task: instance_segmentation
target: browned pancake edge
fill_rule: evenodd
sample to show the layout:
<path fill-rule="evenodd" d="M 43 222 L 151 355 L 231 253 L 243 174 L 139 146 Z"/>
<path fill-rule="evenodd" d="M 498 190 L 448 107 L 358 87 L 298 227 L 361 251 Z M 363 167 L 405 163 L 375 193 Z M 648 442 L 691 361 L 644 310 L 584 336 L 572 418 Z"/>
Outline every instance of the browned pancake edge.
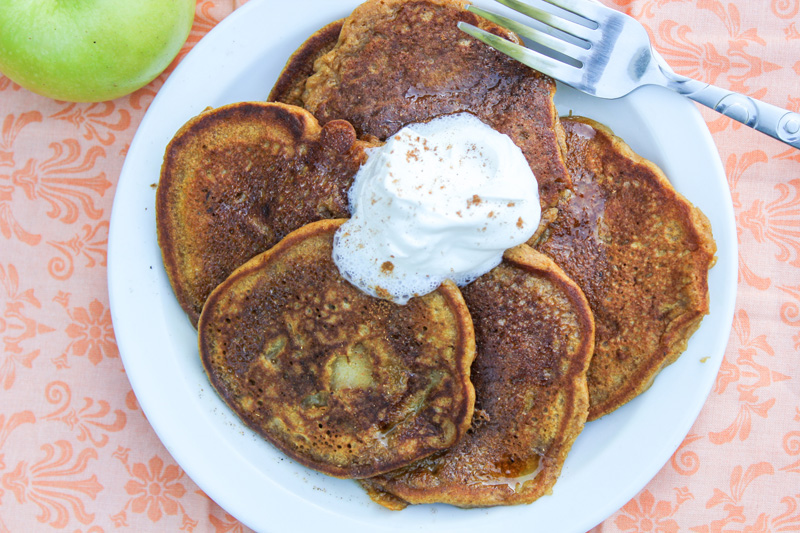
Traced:
<path fill-rule="evenodd" d="M 338 20 L 327 25 L 310 36 L 290 57 L 266 100 L 273 102 L 281 102 L 303 107 L 302 95 L 305 90 L 305 81 L 313 72 L 315 61 L 334 47 L 336 43 L 343 24 L 343 20 Z"/>
<path fill-rule="evenodd" d="M 176 134 L 166 148 L 156 198 L 156 215 L 158 239 L 168 277 L 181 306 L 195 325 L 207 295 L 237 267 L 256 254 L 269 248 L 291 231 L 314 220 L 348 216 L 347 194 L 355 172 L 366 159 L 365 149 L 369 144 L 357 140 L 352 126 L 343 121 L 333 121 L 321 127 L 309 111 L 282 103 L 243 102 L 207 110 L 188 121 Z"/>
<path fill-rule="evenodd" d="M 502 264 L 462 290 L 473 319 L 478 353 L 472 368 L 472 379 L 476 393 L 475 413 L 470 431 L 454 447 L 396 471 L 360 481 L 373 500 L 391 509 L 400 510 L 408 504 L 445 503 L 467 507 L 525 504 L 551 492 L 574 440 L 582 430 L 588 413 L 586 374 L 593 348 L 594 324 L 588 304 L 581 291 L 552 260 L 525 245 L 507 251 Z"/>
<path fill-rule="evenodd" d="M 216 391 L 246 424 L 299 463 L 333 476 L 355 478 L 370 476 L 397 468 L 455 444 L 468 429 L 474 408 L 474 390 L 469 378 L 475 349 L 472 321 L 459 289 L 449 281 L 432 293 L 400 305 L 365 295 L 341 277 L 331 257 L 334 234 L 344 219 L 318 221 L 292 232 L 277 244 L 238 268 L 211 293 L 199 319 L 199 348 L 205 370 Z"/>
<path fill-rule="evenodd" d="M 637 155 L 607 127 L 591 119 L 571 117 L 562 119 L 567 135 L 567 165 L 572 175 L 574 193 L 559 206 L 558 216 L 537 239 L 536 248 L 553 258 L 584 291 L 594 313 L 597 327 L 595 352 L 589 372 L 590 421 L 611 412 L 645 391 L 662 368 L 676 360 L 709 309 L 708 272 L 715 260 L 716 248 L 708 219 L 672 187 L 664 173 L 653 163 Z"/>
<path fill-rule="evenodd" d="M 335 46 L 315 61 L 314 72 L 304 83 L 303 103 L 322 123 L 334 119 L 344 119 L 352 123 L 359 135 L 385 139 L 406 124 L 426 121 L 441 115 L 463 112 L 472 113 L 495 129 L 508 135 L 521 149 L 538 180 L 542 207 L 552 208 L 571 181 L 562 159 L 563 134 L 553 100 L 555 81 L 496 51 L 458 30 L 457 22 L 464 21 L 516 41 L 517 36 L 466 10 L 466 3 L 454 0 L 369 0 L 358 6 L 345 20 Z M 319 44 L 306 47 L 316 51 Z"/>

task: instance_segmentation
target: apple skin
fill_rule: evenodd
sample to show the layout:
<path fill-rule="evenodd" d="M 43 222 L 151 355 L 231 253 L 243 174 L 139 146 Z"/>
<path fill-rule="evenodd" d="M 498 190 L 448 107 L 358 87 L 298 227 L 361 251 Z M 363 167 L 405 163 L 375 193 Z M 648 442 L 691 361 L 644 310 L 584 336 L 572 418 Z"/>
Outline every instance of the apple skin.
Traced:
<path fill-rule="evenodd" d="M 0 11 L 0 72 L 26 89 L 54 99 L 77 102 L 94 102 L 110 100 L 130 93 L 149 83 L 165 69 L 179 52 L 191 29 L 195 12 L 195 0 L 2 0 Z"/>

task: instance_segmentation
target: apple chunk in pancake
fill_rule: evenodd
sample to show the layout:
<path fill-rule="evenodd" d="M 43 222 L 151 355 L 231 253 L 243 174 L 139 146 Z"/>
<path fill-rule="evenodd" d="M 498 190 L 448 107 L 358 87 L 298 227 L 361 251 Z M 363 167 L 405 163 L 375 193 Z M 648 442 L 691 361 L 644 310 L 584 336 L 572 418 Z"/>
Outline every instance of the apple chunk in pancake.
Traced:
<path fill-rule="evenodd" d="M 211 293 L 199 321 L 199 345 L 204 367 L 217 392 L 246 424 L 300 463 L 333 476 L 359 478 L 388 471 L 455 444 L 470 425 L 475 394 L 468 373 L 475 354 L 473 325 L 459 289 L 448 281 L 431 294 L 411 299 L 406 306 L 367 296 L 341 277 L 331 258 L 334 234 L 344 220 L 320 220 L 293 232 L 275 246 L 244 264 Z"/>

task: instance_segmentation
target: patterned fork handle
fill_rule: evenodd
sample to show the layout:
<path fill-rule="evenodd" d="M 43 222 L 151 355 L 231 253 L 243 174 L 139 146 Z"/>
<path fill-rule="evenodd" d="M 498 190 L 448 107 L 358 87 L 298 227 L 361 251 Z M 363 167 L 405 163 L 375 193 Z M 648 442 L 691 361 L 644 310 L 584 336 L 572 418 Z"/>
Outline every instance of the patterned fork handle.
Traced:
<path fill-rule="evenodd" d="M 757 100 L 742 94 L 727 90 L 674 73 L 661 56 L 656 53 L 652 54 L 668 82 L 665 86 L 730 118 L 786 143 L 800 150 L 800 114 Z"/>
<path fill-rule="evenodd" d="M 579 16 L 584 22 L 577 22 L 541 9 L 523 0 L 495 0 L 501 4 L 528 17 L 533 24 L 529 25 L 483 9 L 472 4 L 466 8 L 487 19 L 518 33 L 539 45 L 537 49 L 520 46 L 466 23 L 459 23 L 459 27 L 472 36 L 527 65 L 588 94 L 603 98 L 618 98 L 643 85 L 653 84 L 664 86 L 757 130 L 796 148 L 800 148 L 800 114 L 676 74 L 652 47 L 648 33 L 642 25 L 632 17 L 605 6 L 594 0 L 543 0 L 548 4 Z M 541 49 L 557 53 L 551 56 Z M 562 58 L 574 59 L 577 65 Z"/>

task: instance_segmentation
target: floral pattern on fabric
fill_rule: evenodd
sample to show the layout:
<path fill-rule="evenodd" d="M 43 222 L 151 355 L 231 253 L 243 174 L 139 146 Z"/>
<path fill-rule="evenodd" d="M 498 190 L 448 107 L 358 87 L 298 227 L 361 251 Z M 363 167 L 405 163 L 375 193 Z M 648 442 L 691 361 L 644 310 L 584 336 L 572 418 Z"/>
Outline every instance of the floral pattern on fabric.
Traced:
<path fill-rule="evenodd" d="M 200 39 L 244 1 L 198 0 L 194 27 L 181 53 L 165 73 L 136 93 L 107 103 L 79 104 L 55 101 L 32 94 L 0 75 L 0 345 L 0 531 L 64 531 L 90 533 L 121 531 L 245 533 L 251 531 L 201 492 L 161 444 L 142 413 L 121 365 L 109 309 L 106 274 L 109 220 L 116 183 L 133 135 L 150 103 L 174 67 Z M 733 197 L 739 245 L 739 289 L 732 332 L 721 369 L 702 413 L 669 462 L 644 489 L 594 530 L 598 532 L 759 532 L 800 530 L 800 223 L 800 152 L 706 109 L 701 109 L 721 156 Z M 607 5 L 630 14 L 645 24 L 657 49 L 677 72 L 800 112 L 800 0 L 603 0 Z"/>

